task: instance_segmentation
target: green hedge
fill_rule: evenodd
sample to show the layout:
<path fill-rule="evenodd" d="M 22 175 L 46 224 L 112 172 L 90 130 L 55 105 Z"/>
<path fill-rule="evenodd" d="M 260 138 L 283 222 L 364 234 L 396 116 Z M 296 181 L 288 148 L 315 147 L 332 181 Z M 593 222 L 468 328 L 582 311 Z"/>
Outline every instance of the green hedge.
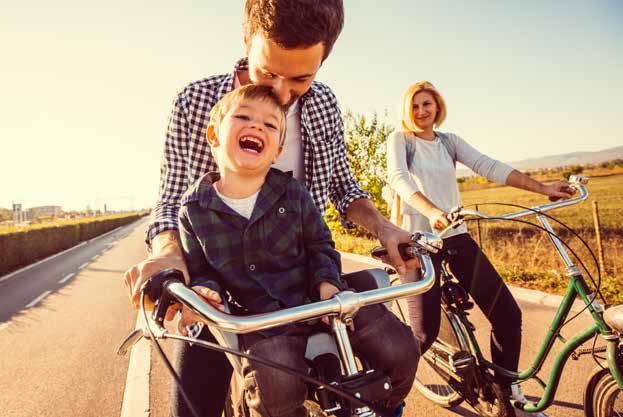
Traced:
<path fill-rule="evenodd" d="M 80 223 L 64 225 L 58 225 L 4 234 L 0 234 L 0 276 L 30 264 L 76 245 L 83 241 L 91 239 L 123 225 L 130 223 L 143 216 L 139 214 L 135 214 L 116 218 L 101 219 Z"/>

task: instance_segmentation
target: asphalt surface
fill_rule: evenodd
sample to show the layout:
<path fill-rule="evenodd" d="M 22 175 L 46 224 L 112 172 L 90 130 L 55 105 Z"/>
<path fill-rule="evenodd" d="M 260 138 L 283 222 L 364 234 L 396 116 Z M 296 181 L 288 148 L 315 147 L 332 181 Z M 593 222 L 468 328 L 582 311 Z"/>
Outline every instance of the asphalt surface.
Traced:
<path fill-rule="evenodd" d="M 115 355 L 116 346 L 134 326 L 136 314 L 129 306 L 121 276 L 126 267 L 144 254 L 142 239 L 145 220 L 122 228 L 107 236 L 90 242 L 60 256 L 40 264 L 0 283 L 0 309 L 3 319 L 0 325 L 0 415 L 4 417 L 59 416 L 119 416 L 129 359 Z M 33 306 L 31 302 L 48 291 L 52 292 Z M 76 274 L 61 284 L 60 280 L 72 273 Z"/>
<path fill-rule="evenodd" d="M 3 417 L 48 416 L 119 416 L 126 382 L 128 358 L 115 355 L 118 344 L 135 325 L 136 314 L 130 307 L 121 277 L 124 270 L 145 257 L 143 234 L 146 225 L 144 221 L 76 249 L 35 267 L 0 283 L 0 367 L 2 374 L 0 381 L 0 413 Z M 564 372 L 554 406 L 547 411 L 550 416 L 582 416 L 582 392 L 585 379 L 595 363 L 585 356 L 579 361 L 570 360 Z M 552 308 L 520 301 L 523 312 L 522 368 L 529 364 L 547 330 L 547 326 L 556 311 Z M 168 416 L 170 379 L 158 356 L 152 350 L 149 394 L 150 416 Z M 413 391 L 408 398 L 405 416 L 477 416 L 466 404 L 450 411 L 437 407 Z M 474 312 L 472 318 L 478 329 L 477 334 L 484 350 L 488 352 L 488 325 L 481 315 Z M 567 338 L 591 322 L 584 314 L 562 331 Z M 535 382 L 524 385 L 525 393 L 533 399 L 541 392 Z M 345 271 L 364 269 L 368 265 L 344 261 Z M 541 375 L 545 378 L 553 360 L 553 355 L 546 363 Z M 28 306 L 47 290 L 52 292 L 34 305 Z M 59 281 L 72 273 L 76 274 L 60 285 Z M 164 342 L 165 351 L 170 355 L 170 344 Z M 553 353 L 560 349 L 557 343 Z M 205 390 L 209 393 L 209 380 Z"/>

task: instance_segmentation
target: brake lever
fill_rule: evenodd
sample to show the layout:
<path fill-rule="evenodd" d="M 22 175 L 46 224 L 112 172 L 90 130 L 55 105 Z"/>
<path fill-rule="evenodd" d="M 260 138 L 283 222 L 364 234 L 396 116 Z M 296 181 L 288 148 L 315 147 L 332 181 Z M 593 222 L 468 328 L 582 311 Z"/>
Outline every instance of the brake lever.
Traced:
<path fill-rule="evenodd" d="M 117 351 L 117 355 L 121 356 L 125 356 L 130 349 L 141 339 L 145 336 L 142 328 L 137 328 L 128 335 L 120 345 Z"/>

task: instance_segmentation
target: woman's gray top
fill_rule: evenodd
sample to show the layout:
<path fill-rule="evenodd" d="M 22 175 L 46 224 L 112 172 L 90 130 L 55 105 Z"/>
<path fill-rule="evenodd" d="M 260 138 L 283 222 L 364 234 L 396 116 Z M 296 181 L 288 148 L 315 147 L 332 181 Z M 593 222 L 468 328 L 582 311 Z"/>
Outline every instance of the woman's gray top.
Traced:
<path fill-rule="evenodd" d="M 503 184 L 514 168 L 481 153 L 458 136 L 452 133 L 440 133 L 446 142 L 445 146 L 438 135 L 431 141 L 419 138 L 412 133 L 400 131 L 391 134 L 387 142 L 387 168 L 389 185 L 401 198 L 401 209 L 404 216 L 415 216 L 408 221 L 413 230 L 431 231 L 432 227 L 427 218 L 407 203 L 413 194 L 419 191 L 441 210 L 448 212 L 451 208 L 461 205 L 460 195 L 456 178 L 455 159 L 475 172 L 491 181 Z M 448 234 L 449 236 L 467 232 L 467 226 L 463 225 Z M 411 156 L 411 160 L 407 161 L 407 155 Z M 452 157 L 448 150 L 453 151 Z"/>

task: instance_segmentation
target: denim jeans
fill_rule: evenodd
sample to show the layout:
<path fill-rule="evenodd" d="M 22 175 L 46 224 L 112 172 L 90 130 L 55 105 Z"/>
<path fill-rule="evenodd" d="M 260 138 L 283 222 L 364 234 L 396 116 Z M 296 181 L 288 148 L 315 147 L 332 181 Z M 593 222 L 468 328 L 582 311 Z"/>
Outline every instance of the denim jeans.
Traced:
<path fill-rule="evenodd" d="M 392 392 L 384 405 L 392 409 L 398 407 L 409 393 L 413 382 L 419 358 L 419 346 L 410 329 L 385 308 L 379 305 L 362 308 L 355 318 L 355 331 L 349 334 L 353 349 L 357 355 L 365 359 L 372 368 L 383 372 L 390 377 L 392 384 Z M 307 396 L 307 385 L 296 377 L 270 367 L 264 366 L 245 359 L 243 365 L 245 400 L 252 417 L 304 417 L 306 413 L 303 404 Z M 299 331 L 270 337 L 264 337 L 254 334 L 243 337 L 243 342 L 249 353 L 262 357 L 299 369 L 305 373 L 309 370 L 304 357 L 308 334 Z"/>

